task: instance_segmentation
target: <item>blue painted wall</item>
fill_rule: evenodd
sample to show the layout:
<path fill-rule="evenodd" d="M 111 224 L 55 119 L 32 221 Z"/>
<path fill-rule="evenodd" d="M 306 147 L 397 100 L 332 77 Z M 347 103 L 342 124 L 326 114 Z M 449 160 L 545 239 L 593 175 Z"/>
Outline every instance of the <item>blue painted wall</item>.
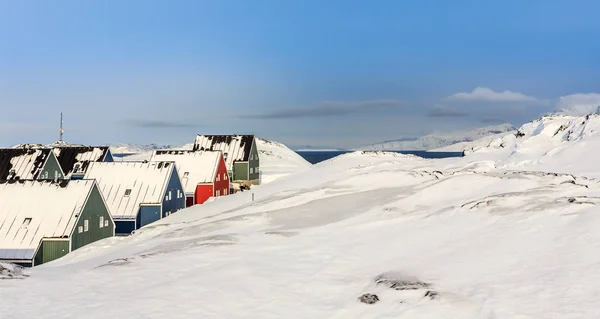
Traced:
<path fill-rule="evenodd" d="M 171 213 L 173 213 L 180 209 L 185 208 L 185 196 L 184 192 L 177 169 L 173 165 L 173 170 L 165 193 L 163 196 L 163 218 L 167 216 Z M 169 193 L 171 194 L 170 199 L 168 199 Z"/>
<path fill-rule="evenodd" d="M 108 149 L 107 154 L 105 156 L 104 162 L 114 162 L 114 157 L 113 159 L 112 153 L 109 148 L 109 151 Z"/>
<path fill-rule="evenodd" d="M 160 206 L 156 205 L 157 206 L 141 206 L 139 210 L 138 214 L 136 218 L 137 224 L 137 229 L 159 220 L 161 219 Z"/>
<path fill-rule="evenodd" d="M 118 234 L 131 234 L 131 232 L 135 230 L 135 221 L 131 220 L 123 221 L 115 220 L 115 233 Z"/>

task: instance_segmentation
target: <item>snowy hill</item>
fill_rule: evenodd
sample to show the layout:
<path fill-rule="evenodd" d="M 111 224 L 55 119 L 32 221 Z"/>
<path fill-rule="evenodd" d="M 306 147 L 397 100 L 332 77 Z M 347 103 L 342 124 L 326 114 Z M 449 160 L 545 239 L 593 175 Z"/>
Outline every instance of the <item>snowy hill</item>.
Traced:
<path fill-rule="evenodd" d="M 85 247 L 49 264 L 26 270 L 20 280 L 0 280 L 0 318 L 42 318 L 75 317 L 85 314 L 86 318 L 126 317 L 131 318 L 524 318 L 597 318 L 600 272 L 600 214 L 600 174 L 597 168 L 600 145 L 600 115 L 544 117 L 521 126 L 517 132 L 484 142 L 475 142 L 464 158 L 429 159 L 388 152 L 353 152 L 325 161 L 252 190 L 220 198 L 206 204 L 182 210 L 144 228 L 129 237 L 110 238 Z M 284 146 L 262 140 L 262 150 L 284 150 Z"/>
<path fill-rule="evenodd" d="M 363 150 L 432 150 L 459 143 L 470 142 L 487 136 L 500 134 L 510 132 L 516 129 L 515 127 L 510 124 L 502 124 L 504 125 L 499 125 L 484 127 L 466 131 L 459 131 L 447 133 L 436 133 L 423 136 L 415 140 L 402 140 L 388 141 L 381 143 L 371 145 L 361 148 Z"/>

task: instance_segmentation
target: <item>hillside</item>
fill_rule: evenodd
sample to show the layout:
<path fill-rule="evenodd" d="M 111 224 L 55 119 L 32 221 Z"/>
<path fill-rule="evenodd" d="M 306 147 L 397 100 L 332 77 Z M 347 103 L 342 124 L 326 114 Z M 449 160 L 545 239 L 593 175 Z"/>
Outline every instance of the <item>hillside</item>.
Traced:
<path fill-rule="evenodd" d="M 598 160 L 600 116 L 579 117 L 553 116 L 526 123 L 515 133 L 472 148 L 464 158 L 428 159 L 388 152 L 353 152 L 318 164 L 294 174 L 293 178 L 282 178 L 252 190 L 221 198 L 204 205 L 185 209 L 143 229 L 129 238 L 112 238 L 93 244 L 54 262 L 26 271 L 24 279 L 0 281 L 0 318 L 34 317 L 39 318 L 75 317 L 85 313 L 85 318 L 129 317 L 144 318 L 540 318 L 596 318 L 600 275 L 600 215 L 596 214 L 600 199 L 600 175 L 594 167 Z M 375 304 L 360 303 L 360 297 Z"/>
<path fill-rule="evenodd" d="M 405 140 L 407 139 L 388 141 L 371 145 L 361 148 L 361 150 L 431 150 L 440 148 L 455 144 L 474 141 L 487 136 L 496 135 L 513 131 L 517 128 L 509 124 L 504 124 L 502 125 L 490 126 L 464 131 L 458 131 L 446 133 L 435 133 L 423 136 L 415 140 Z"/>

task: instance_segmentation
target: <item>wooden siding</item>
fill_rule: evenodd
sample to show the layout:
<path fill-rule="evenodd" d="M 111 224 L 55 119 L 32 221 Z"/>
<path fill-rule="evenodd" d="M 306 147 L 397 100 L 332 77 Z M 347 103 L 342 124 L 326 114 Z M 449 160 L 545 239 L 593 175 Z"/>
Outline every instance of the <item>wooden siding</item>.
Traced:
<path fill-rule="evenodd" d="M 94 185 L 73 232 L 71 239 L 72 246 L 72 250 L 75 250 L 98 240 L 114 236 L 114 225 L 110 214 L 97 186 Z M 84 226 L 86 219 L 88 222 L 88 229 L 86 232 Z M 81 233 L 79 233 L 79 229 L 80 226 L 85 230 Z M 100 219 L 102 216 L 103 224 L 100 228 Z M 104 226 L 107 220 L 108 222 L 108 226 Z"/>
<path fill-rule="evenodd" d="M 64 256 L 69 253 L 69 239 L 61 240 L 47 240 L 43 239 L 37 253 L 34 258 L 34 262 L 33 266 L 37 266 L 46 263 Z"/>
<path fill-rule="evenodd" d="M 161 207 L 158 205 L 145 205 L 140 207 L 139 212 L 136 219 L 136 229 L 138 229 L 161 219 Z"/>
<path fill-rule="evenodd" d="M 247 162 L 237 162 L 232 165 L 234 165 L 233 176 L 233 181 L 244 181 L 248 180 L 249 171 Z"/>
<path fill-rule="evenodd" d="M 252 146 L 250 155 L 249 160 L 249 180 L 258 180 L 259 178 L 259 157 L 255 141 Z"/>
<path fill-rule="evenodd" d="M 176 211 L 185 208 L 185 195 L 184 191 L 179 175 L 178 170 L 174 167 L 171 174 L 165 193 L 163 196 L 162 209 L 163 218 Z"/>
<path fill-rule="evenodd" d="M 115 223 L 115 232 L 116 234 L 127 235 L 131 234 L 136 228 L 136 221 L 134 220 L 116 220 Z"/>
<path fill-rule="evenodd" d="M 197 185 L 197 187 L 195 195 L 195 204 L 203 204 L 207 200 L 214 195 L 214 189 L 213 184 L 199 184 L 201 185 Z"/>
<path fill-rule="evenodd" d="M 48 179 L 64 179 L 64 175 L 60 166 L 55 156 L 52 154 L 47 160 L 43 168 L 42 168 L 40 176 L 46 177 L 46 175 Z"/>

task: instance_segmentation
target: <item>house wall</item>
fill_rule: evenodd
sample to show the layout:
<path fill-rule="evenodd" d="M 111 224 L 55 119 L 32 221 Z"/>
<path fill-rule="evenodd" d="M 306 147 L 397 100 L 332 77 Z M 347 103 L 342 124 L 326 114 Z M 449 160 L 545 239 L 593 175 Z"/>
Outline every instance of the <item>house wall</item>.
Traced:
<path fill-rule="evenodd" d="M 252 146 L 251 151 L 249 157 L 249 180 L 258 182 L 259 178 L 259 158 L 258 151 L 256 146 L 256 142 L 254 142 Z"/>
<path fill-rule="evenodd" d="M 214 192 L 214 188 L 212 184 L 198 184 L 196 188 L 195 196 L 196 200 L 196 204 L 202 204 L 211 197 L 213 196 Z"/>
<path fill-rule="evenodd" d="M 248 162 L 237 162 L 232 165 L 234 166 L 233 173 L 233 181 L 243 181 L 248 180 L 248 172 L 249 174 L 248 167 Z"/>
<path fill-rule="evenodd" d="M 136 221 L 134 220 L 115 220 L 115 234 L 128 235 L 132 233 L 136 228 Z"/>
<path fill-rule="evenodd" d="M 163 214 L 163 218 L 167 216 L 171 213 L 173 213 L 180 209 L 185 208 L 185 201 L 186 203 L 185 195 L 178 172 L 176 168 L 174 167 L 166 190 L 163 196 L 162 209 Z"/>
<path fill-rule="evenodd" d="M 161 219 L 161 209 L 160 205 L 145 205 L 140 207 L 138 214 L 136 218 L 137 223 L 136 224 L 136 229 L 138 229 Z"/>
<path fill-rule="evenodd" d="M 41 244 L 34 258 L 34 262 L 33 266 L 42 265 L 40 264 L 46 263 L 64 256 L 69 253 L 69 239 L 63 240 L 42 240 Z"/>
<path fill-rule="evenodd" d="M 115 230 L 111 216 L 97 186 L 94 185 L 73 232 L 73 235 L 71 236 L 72 250 L 75 250 L 98 240 L 114 236 Z M 88 223 L 88 231 L 85 232 L 84 224 L 87 219 Z M 79 233 L 79 225 L 84 229 L 83 233 Z M 100 219 L 102 216 L 102 227 L 100 227 Z M 109 225 L 104 226 L 107 220 Z"/>
<path fill-rule="evenodd" d="M 190 207 L 194 205 L 195 203 L 194 201 L 195 197 L 195 193 L 194 195 L 188 196 L 186 196 L 186 207 Z"/>
<path fill-rule="evenodd" d="M 113 159 L 112 153 L 109 148 L 103 162 L 114 162 L 114 157 Z"/>
<path fill-rule="evenodd" d="M 228 195 L 229 191 L 230 181 L 225 162 L 221 158 L 218 165 L 216 174 L 215 179 L 213 182 L 214 187 L 213 191 L 213 195 L 216 196 L 217 190 L 219 190 L 220 196 Z"/>
<path fill-rule="evenodd" d="M 38 179 L 64 179 L 64 176 L 61 170 L 61 168 L 56 158 L 53 154 L 51 151 L 50 154 L 45 164 L 38 177 Z"/>

